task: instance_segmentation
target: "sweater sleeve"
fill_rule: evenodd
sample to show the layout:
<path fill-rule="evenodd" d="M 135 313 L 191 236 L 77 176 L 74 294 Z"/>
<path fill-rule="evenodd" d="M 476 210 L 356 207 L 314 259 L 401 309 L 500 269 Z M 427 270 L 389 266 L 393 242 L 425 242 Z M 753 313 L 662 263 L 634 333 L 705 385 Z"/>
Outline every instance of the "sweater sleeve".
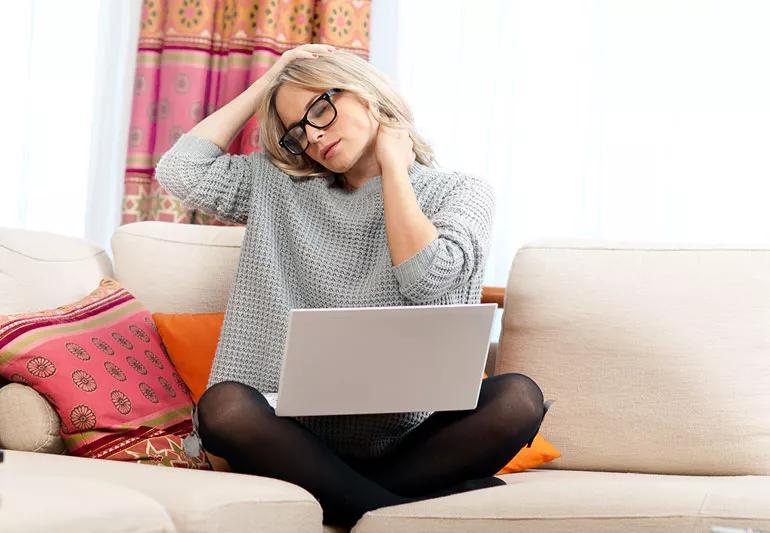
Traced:
<path fill-rule="evenodd" d="M 489 242 L 495 210 L 494 192 L 492 186 L 483 179 L 473 176 L 465 176 L 445 197 L 436 213 L 430 219 L 438 231 L 439 236 L 410 258 L 391 269 L 399 283 L 399 290 L 404 297 L 417 304 L 426 304 L 457 288 L 470 282 L 474 275 L 483 271 L 489 251 Z"/>
<path fill-rule="evenodd" d="M 248 216 L 254 180 L 265 175 L 271 164 L 263 153 L 253 153 L 246 155 L 234 155 L 225 153 L 219 146 L 207 139 L 185 133 L 176 142 L 160 159 L 155 170 L 155 176 L 160 185 L 170 193 L 180 199 L 182 206 L 191 209 L 199 209 L 222 220 L 245 224 Z"/>

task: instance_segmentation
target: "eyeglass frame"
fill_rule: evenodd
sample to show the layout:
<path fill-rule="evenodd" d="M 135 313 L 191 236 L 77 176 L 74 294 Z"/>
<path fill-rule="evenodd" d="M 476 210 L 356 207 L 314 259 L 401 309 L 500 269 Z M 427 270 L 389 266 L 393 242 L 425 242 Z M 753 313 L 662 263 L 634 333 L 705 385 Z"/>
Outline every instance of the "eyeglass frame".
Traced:
<path fill-rule="evenodd" d="M 316 98 L 308 107 L 302 119 L 289 127 L 279 140 L 279 145 L 293 155 L 300 155 L 305 153 L 310 143 L 308 138 L 308 143 L 300 153 L 294 153 L 288 147 L 285 141 L 290 131 L 299 126 L 301 126 L 307 139 L 307 133 L 304 128 L 308 124 L 317 129 L 327 129 L 336 120 L 338 112 L 336 107 L 331 100 L 332 95 L 343 91 L 343 89 L 335 88 L 330 88 Z M 332 108 L 334 112 L 334 116 L 330 122 L 323 127 L 314 125 L 308 118 L 308 115 L 311 109 L 321 100 L 326 100 Z"/>

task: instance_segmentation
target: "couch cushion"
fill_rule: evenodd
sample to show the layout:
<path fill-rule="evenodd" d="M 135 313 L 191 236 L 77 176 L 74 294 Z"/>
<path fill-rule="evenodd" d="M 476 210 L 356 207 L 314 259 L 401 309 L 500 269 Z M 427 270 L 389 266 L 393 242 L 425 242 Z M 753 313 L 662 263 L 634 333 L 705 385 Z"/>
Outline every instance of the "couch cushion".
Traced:
<path fill-rule="evenodd" d="M 15 478 L 21 475 L 47 475 L 54 472 L 56 476 L 106 482 L 143 495 L 159 503 L 169 515 L 179 532 L 233 532 L 250 531 L 294 533 L 300 531 L 321 532 L 322 509 L 312 495 L 301 487 L 276 479 L 232 473 L 172 468 L 105 460 L 7 450 L 4 463 L 0 463 L 0 478 L 13 487 Z M 82 493 L 73 492 L 81 497 L 80 506 L 87 510 L 92 506 L 87 498 L 92 494 L 90 490 Z M 39 508 L 47 509 L 48 498 L 33 499 Z M 124 531 L 134 531 L 140 528 L 125 528 Z"/>
<path fill-rule="evenodd" d="M 770 327 L 770 250 L 766 247 L 544 240 L 527 244 L 516 253 L 509 276 L 495 373 L 520 372 L 532 377 L 542 388 L 547 399 L 555 399 L 541 430 L 563 455 L 547 468 L 687 474 L 770 474 Z"/>
<path fill-rule="evenodd" d="M 244 234 L 244 227 L 206 226 L 154 221 L 145 221 L 121 225 L 112 235 L 111 244 L 114 256 L 115 277 L 152 312 L 216 312 L 225 310 L 240 255 L 240 249 Z"/>
<path fill-rule="evenodd" d="M 555 532 L 591 531 L 595 533 L 623 531 L 656 532 L 707 531 L 713 525 L 770 529 L 770 477 L 756 476 L 730 477 L 682 476 L 547 470 L 533 470 L 528 472 L 501 476 L 509 485 L 474 491 L 403 505 L 383 508 L 368 512 L 359 521 L 351 533 L 375 533 L 439 531 L 446 533 L 457 532 Z"/>
<path fill-rule="evenodd" d="M 102 277 L 112 277 L 112 265 L 109 257 L 101 247 L 84 240 L 45 232 L 11 228 L 0 228 L 0 310 L 0 314 L 11 314 L 29 312 L 56 307 L 81 298 L 90 292 Z"/>
<path fill-rule="evenodd" d="M 6 474 L 0 464 L 0 496 L 2 503 L 0 530 L 9 532 L 14 531 L 29 533 L 101 533 L 135 531 L 164 533 L 177 531 L 171 518 L 159 503 L 141 492 L 107 481 L 20 472 Z"/>
<path fill-rule="evenodd" d="M 39 393 L 29 386 L 18 383 L 11 383 L 0 388 L 0 448 L 34 451 L 45 453 L 65 453 L 64 444 L 60 434 L 60 418 L 49 402 Z"/>

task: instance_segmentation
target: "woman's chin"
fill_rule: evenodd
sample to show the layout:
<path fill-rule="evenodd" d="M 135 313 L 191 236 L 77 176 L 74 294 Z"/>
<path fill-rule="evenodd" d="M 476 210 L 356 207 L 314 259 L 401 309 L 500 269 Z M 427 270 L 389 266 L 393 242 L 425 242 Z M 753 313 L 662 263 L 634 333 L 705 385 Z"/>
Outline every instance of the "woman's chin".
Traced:
<path fill-rule="evenodd" d="M 323 161 L 321 164 L 328 170 L 337 173 L 341 173 L 347 170 L 344 165 L 337 161 L 338 158 L 335 157 L 333 161 Z"/>

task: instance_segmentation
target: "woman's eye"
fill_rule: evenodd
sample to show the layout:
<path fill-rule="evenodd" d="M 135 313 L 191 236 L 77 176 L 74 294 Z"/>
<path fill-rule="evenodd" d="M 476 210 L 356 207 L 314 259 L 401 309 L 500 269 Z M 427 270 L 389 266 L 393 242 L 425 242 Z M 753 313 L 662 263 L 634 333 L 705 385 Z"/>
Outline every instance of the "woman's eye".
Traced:
<path fill-rule="evenodd" d="M 326 101 L 321 101 L 321 102 L 314 106 L 311 110 L 311 116 L 313 116 L 317 117 L 323 114 L 328 108 L 329 107 Z"/>

